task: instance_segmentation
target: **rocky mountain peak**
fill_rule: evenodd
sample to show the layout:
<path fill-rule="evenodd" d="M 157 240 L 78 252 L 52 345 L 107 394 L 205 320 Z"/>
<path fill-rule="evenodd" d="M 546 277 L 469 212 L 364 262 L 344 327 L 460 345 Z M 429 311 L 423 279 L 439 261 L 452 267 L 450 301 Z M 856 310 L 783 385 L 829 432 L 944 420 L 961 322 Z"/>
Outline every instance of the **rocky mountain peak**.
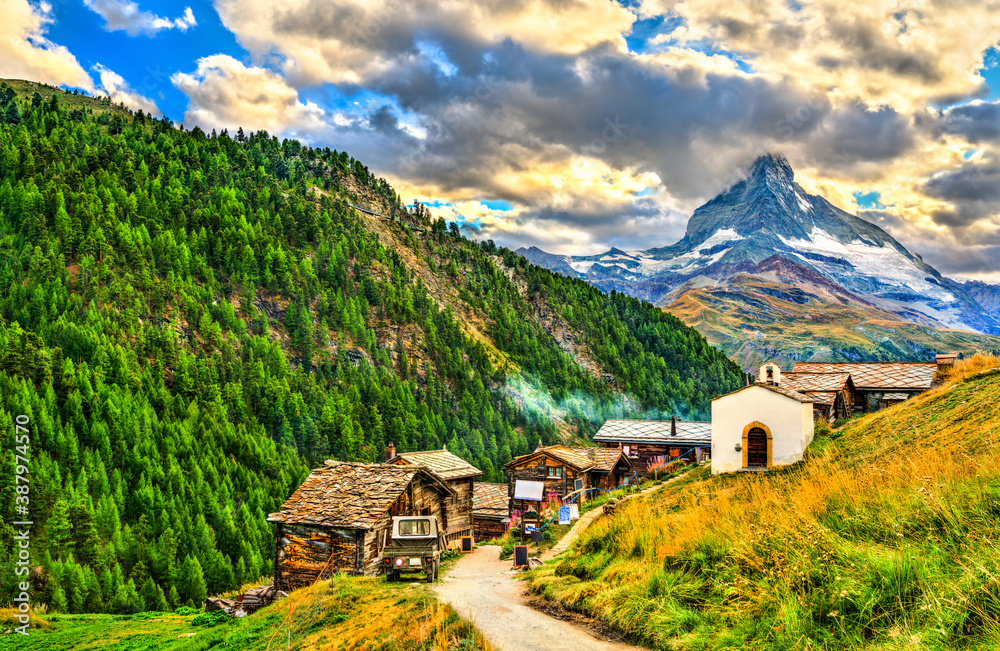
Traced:
<path fill-rule="evenodd" d="M 750 181 L 757 183 L 776 183 L 783 187 L 789 187 L 794 181 L 794 171 L 785 157 L 779 154 L 767 153 L 757 158 L 751 166 L 749 176 Z"/>

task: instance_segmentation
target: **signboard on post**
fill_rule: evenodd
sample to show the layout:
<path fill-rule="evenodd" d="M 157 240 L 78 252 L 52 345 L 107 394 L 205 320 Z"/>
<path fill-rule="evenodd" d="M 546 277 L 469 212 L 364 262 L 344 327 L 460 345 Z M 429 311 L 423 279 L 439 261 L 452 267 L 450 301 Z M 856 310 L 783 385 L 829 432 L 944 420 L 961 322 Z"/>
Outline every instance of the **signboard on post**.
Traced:
<path fill-rule="evenodd" d="M 540 503 L 543 499 L 544 489 L 544 482 L 524 480 L 515 480 L 514 500 L 536 501 Z"/>
<path fill-rule="evenodd" d="M 567 525 L 571 523 L 571 509 L 569 504 L 560 507 L 558 515 L 558 521 L 560 525 Z"/>

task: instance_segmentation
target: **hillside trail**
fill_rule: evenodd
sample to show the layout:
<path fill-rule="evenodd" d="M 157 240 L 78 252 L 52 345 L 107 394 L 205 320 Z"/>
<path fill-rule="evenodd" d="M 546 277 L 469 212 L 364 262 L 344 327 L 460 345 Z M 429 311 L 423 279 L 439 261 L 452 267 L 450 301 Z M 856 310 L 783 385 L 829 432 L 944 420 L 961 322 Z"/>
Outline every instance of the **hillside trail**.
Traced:
<path fill-rule="evenodd" d="M 605 504 L 584 513 L 580 518 L 555 546 L 539 555 L 541 559 L 546 562 L 567 550 L 592 523 L 604 513 Z M 631 499 L 654 492 L 677 480 L 687 473 L 683 473 L 660 484 L 653 485 L 627 498 Z"/>
<path fill-rule="evenodd" d="M 643 651 L 639 648 L 611 641 L 606 636 L 536 610 L 530 606 L 524 582 L 517 580 L 518 571 L 512 570 L 512 560 L 500 561 L 500 546 L 479 546 L 474 552 L 465 555 L 443 576 L 432 587 L 439 599 L 449 604 L 464 618 L 470 620 L 491 643 L 503 651 Z"/>
<path fill-rule="evenodd" d="M 644 651 L 640 648 L 611 640 L 593 627 L 588 619 L 562 612 L 566 619 L 557 618 L 532 607 L 523 581 L 517 580 L 518 571 L 512 569 L 512 560 L 500 561 L 500 546 L 479 546 L 470 554 L 465 555 L 432 587 L 440 600 L 449 604 L 463 617 L 473 622 L 490 642 L 503 651 Z M 603 513 L 603 506 L 585 514 L 556 546 L 542 555 L 543 560 L 549 560 L 569 547 L 590 524 Z M 655 485 L 636 494 L 638 496 L 654 492 L 679 479 L 683 474 L 662 484 Z"/>

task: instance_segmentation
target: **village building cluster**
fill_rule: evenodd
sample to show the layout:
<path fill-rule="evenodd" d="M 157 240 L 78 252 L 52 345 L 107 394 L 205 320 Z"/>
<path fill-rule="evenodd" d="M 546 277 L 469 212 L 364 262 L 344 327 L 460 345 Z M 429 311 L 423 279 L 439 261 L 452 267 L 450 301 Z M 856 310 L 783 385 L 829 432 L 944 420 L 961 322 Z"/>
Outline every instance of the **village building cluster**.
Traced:
<path fill-rule="evenodd" d="M 834 363 L 799 362 L 787 373 L 774 363 L 762 366 L 755 382 L 711 401 L 711 422 L 687 421 L 673 417 L 669 420 L 608 420 L 594 436 L 595 447 L 538 446 L 533 452 L 514 458 L 504 466 L 507 483 L 476 482 L 482 472 L 447 449 L 398 453 L 389 442 L 383 464 L 328 462 L 313 471 L 293 495 L 268 520 L 276 525 L 274 583 L 277 590 L 292 590 L 337 572 L 371 576 L 381 571 L 380 555 L 389 542 L 393 516 L 434 515 L 448 545 L 457 546 L 464 537 L 482 541 L 504 535 L 513 514 L 532 514 L 546 498 L 573 503 L 589 491 L 612 489 L 633 478 L 649 475 L 680 459 L 697 463 L 711 458 L 712 474 L 762 471 L 799 462 L 812 440 L 816 421 L 831 422 L 854 414 L 872 412 L 906 400 L 931 388 L 941 372 L 955 363 L 957 355 L 937 355 L 936 362 Z"/>

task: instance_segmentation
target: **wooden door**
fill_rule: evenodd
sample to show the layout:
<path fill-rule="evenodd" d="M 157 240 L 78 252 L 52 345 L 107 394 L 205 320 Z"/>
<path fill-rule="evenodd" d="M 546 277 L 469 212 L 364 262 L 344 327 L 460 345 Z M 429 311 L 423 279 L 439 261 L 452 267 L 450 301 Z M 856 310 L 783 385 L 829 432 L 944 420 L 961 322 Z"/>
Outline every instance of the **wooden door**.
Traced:
<path fill-rule="evenodd" d="M 764 430 L 760 428 L 753 428 L 748 432 L 747 439 L 747 463 L 748 467 L 767 467 L 767 436 Z"/>

